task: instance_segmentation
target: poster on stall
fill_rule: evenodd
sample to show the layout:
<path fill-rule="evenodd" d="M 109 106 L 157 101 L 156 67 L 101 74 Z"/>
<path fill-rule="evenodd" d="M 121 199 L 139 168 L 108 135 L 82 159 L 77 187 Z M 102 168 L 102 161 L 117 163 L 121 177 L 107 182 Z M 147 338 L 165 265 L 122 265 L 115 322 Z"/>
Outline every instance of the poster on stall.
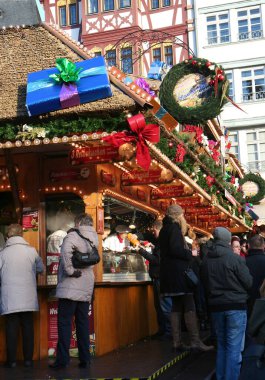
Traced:
<path fill-rule="evenodd" d="M 61 246 L 64 238 L 67 234 L 67 232 L 63 230 L 59 229 L 51 233 L 47 238 L 47 252 L 46 256 L 47 264 L 47 284 L 50 285 L 56 285 L 57 283 L 57 277 L 59 265 L 60 251 Z"/>
<path fill-rule="evenodd" d="M 58 301 L 54 300 L 49 300 L 48 303 L 48 357 L 52 358 L 56 356 L 56 350 L 58 338 L 57 320 L 58 318 Z M 93 308 L 90 303 L 89 312 L 89 322 L 88 326 L 90 334 L 90 353 L 93 357 L 95 354 L 95 340 L 94 319 Z M 72 326 L 72 330 L 70 346 L 70 357 L 78 357 L 78 353 L 76 333 L 75 322 L 73 319 Z"/>
<path fill-rule="evenodd" d="M 23 230 L 24 232 L 29 230 L 38 231 L 38 211 L 23 211 L 22 224 Z"/>

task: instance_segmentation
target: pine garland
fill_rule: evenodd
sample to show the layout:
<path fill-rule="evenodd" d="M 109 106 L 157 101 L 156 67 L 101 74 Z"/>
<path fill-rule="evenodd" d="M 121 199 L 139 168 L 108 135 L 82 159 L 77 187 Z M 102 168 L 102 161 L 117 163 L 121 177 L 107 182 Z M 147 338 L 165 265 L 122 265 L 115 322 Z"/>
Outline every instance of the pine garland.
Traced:
<path fill-rule="evenodd" d="M 28 125 L 33 128 L 33 132 L 38 129 L 44 129 L 46 132 L 46 137 L 51 138 L 56 137 L 54 136 L 60 137 L 74 134 L 78 134 L 92 132 L 107 132 L 120 131 L 129 128 L 123 114 L 117 117 L 99 118 L 78 117 L 74 119 L 68 118 L 60 118 L 51 120 L 47 120 L 43 119 Z M 13 141 L 17 139 L 19 133 L 23 132 L 23 126 L 20 126 L 12 124 L 5 124 L 0 130 L 0 141 Z"/>

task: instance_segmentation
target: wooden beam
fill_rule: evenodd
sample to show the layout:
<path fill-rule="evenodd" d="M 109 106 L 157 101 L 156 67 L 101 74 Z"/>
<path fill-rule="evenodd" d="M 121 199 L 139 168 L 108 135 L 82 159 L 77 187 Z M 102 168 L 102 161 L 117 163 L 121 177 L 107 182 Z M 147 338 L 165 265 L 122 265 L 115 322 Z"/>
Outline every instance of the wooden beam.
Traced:
<path fill-rule="evenodd" d="M 15 208 L 17 222 L 21 224 L 22 220 L 22 204 L 19 197 L 19 192 L 17 178 L 15 167 L 13 160 L 13 157 L 10 149 L 4 149 L 3 151 L 4 153 L 6 164 L 7 171 L 9 176 L 9 181 L 12 193 L 13 200 Z"/>

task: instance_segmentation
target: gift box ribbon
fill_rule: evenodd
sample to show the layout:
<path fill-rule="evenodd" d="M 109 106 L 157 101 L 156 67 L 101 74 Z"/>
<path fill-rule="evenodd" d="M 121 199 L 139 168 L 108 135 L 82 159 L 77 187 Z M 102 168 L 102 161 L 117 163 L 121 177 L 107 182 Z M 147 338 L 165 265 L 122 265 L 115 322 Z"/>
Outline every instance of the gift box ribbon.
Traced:
<path fill-rule="evenodd" d="M 34 92 L 42 89 L 51 87 L 56 86 L 61 86 L 61 90 L 59 96 L 62 109 L 78 105 L 80 104 L 80 100 L 78 92 L 77 84 L 74 82 L 78 82 L 80 79 L 100 75 L 105 75 L 106 71 L 105 66 L 101 66 L 97 67 L 93 67 L 86 70 L 80 68 L 76 75 L 73 76 L 69 75 L 69 79 L 74 81 L 68 81 L 63 80 L 62 75 L 58 74 L 51 74 L 50 78 L 38 80 L 38 81 L 28 83 L 27 88 L 27 92 Z M 66 61 L 70 62 L 65 58 L 63 58 L 65 66 L 68 65 Z M 60 71 L 57 64 L 58 69 L 60 73 Z"/>
<path fill-rule="evenodd" d="M 148 170 L 150 166 L 151 162 L 151 158 L 149 150 L 146 141 L 150 142 L 155 143 L 159 142 L 160 138 L 160 130 L 158 125 L 154 124 L 146 124 L 144 116 L 141 113 L 127 119 L 129 125 L 132 132 L 127 131 L 115 133 L 113 135 L 102 138 L 102 140 L 107 142 L 116 147 L 119 147 L 124 144 L 130 142 L 137 142 L 136 151 L 136 156 L 137 162 L 143 169 Z"/>

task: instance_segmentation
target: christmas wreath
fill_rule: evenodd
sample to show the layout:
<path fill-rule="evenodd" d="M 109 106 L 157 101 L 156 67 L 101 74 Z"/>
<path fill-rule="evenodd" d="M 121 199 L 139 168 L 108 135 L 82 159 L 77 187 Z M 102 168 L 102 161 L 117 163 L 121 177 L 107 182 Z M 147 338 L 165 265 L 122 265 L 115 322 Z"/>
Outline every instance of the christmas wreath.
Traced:
<path fill-rule="evenodd" d="M 212 119 L 220 114 L 223 106 L 227 102 L 228 98 L 229 82 L 221 66 L 211 62 L 206 59 L 201 59 L 193 57 L 188 57 L 190 58 L 172 67 L 165 77 L 160 87 L 160 91 L 159 96 L 161 104 L 177 121 L 183 124 L 197 124 L 204 123 L 208 120 Z"/>
<path fill-rule="evenodd" d="M 257 184 L 258 188 L 258 192 L 256 195 L 248 197 L 246 195 L 246 200 L 251 203 L 256 204 L 258 204 L 265 196 L 265 181 L 260 175 L 252 173 L 247 173 L 239 182 L 241 187 L 244 183 L 249 182 L 253 182 Z"/>

